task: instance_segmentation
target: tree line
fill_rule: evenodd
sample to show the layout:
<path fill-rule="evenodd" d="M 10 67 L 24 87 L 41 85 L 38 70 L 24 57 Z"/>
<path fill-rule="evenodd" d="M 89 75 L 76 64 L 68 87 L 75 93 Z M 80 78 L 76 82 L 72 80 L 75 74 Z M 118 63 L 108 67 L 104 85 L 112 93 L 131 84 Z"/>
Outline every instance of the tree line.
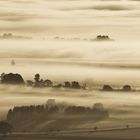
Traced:
<path fill-rule="evenodd" d="M 62 103 L 56 103 L 54 99 L 49 99 L 45 105 L 40 105 L 22 106 L 17 106 L 12 109 L 9 110 L 7 116 L 7 121 L 11 122 L 19 120 L 22 121 L 20 120 L 37 119 L 47 119 L 50 117 L 54 117 L 54 118 L 59 116 L 60 118 L 65 116 L 66 117 L 70 117 L 71 115 L 77 117 L 82 117 L 82 115 L 85 119 L 88 116 L 94 117 L 97 116 L 97 118 L 107 118 L 109 117 L 109 113 L 108 112 L 101 103 L 94 104 L 93 107 L 78 106 L 74 105 L 69 105 Z"/>

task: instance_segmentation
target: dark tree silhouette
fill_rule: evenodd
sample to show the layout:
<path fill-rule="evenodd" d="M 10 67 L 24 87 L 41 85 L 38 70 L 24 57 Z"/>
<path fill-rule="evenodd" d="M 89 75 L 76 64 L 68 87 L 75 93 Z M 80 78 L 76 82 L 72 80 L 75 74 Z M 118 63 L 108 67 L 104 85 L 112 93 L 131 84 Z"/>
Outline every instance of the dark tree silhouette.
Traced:
<path fill-rule="evenodd" d="M 53 85 L 53 82 L 50 80 L 48 79 L 44 81 L 45 86 L 50 87 L 54 86 Z"/>
<path fill-rule="evenodd" d="M 35 74 L 34 81 L 35 79 L 35 83 L 34 86 L 37 87 L 42 87 L 42 81 L 40 79 L 40 74 L 36 73 L 38 74 Z"/>
<path fill-rule="evenodd" d="M 102 90 L 105 91 L 113 91 L 112 87 L 109 85 L 104 85 Z"/>
<path fill-rule="evenodd" d="M 0 123 L 0 134 L 6 135 L 5 134 L 11 133 L 12 128 L 13 128 L 9 123 L 2 121 Z"/>
<path fill-rule="evenodd" d="M 65 109 L 65 113 L 68 114 L 83 114 L 87 112 L 88 108 L 81 106 L 69 106 L 69 107 Z"/>
<path fill-rule="evenodd" d="M 104 107 L 102 103 L 96 103 L 95 105 L 94 103 L 93 109 L 99 110 L 102 111 L 104 110 Z"/>
<path fill-rule="evenodd" d="M 130 85 L 124 85 L 122 89 L 124 91 L 131 91 L 132 90 Z"/>
<path fill-rule="evenodd" d="M 34 82 L 30 80 L 27 80 L 27 86 L 33 86 Z"/>
<path fill-rule="evenodd" d="M 80 89 L 81 88 L 78 82 L 77 81 L 73 81 L 72 84 L 72 88 Z"/>
<path fill-rule="evenodd" d="M 69 81 L 65 81 L 67 82 L 64 82 L 64 87 L 69 88 L 71 87 L 71 85 Z"/>
<path fill-rule="evenodd" d="M 40 74 L 35 74 L 35 78 L 34 78 L 36 83 L 38 83 L 40 80 Z"/>
<path fill-rule="evenodd" d="M 18 130 L 19 128 L 27 131 L 32 131 L 30 127 L 26 129 L 25 128 L 24 126 L 30 122 L 35 122 L 43 124 L 43 123 L 48 121 L 49 122 L 53 120 L 56 120 L 56 125 L 59 120 L 61 126 L 61 120 L 63 124 L 65 122 L 64 120 L 75 122 L 77 120 L 82 121 L 93 120 L 97 121 L 107 119 L 109 118 L 109 112 L 105 109 L 104 108 L 102 104 L 98 103 L 93 106 L 95 107 L 90 107 L 80 106 L 70 105 L 62 103 L 58 103 L 53 99 L 49 99 L 46 104 L 42 105 L 38 105 L 22 106 L 17 106 L 12 109 L 9 110 L 7 117 L 7 122 L 11 123 L 13 125 L 14 129 L 14 130 Z M 49 126 L 47 125 L 43 128 L 47 128 L 51 129 L 52 125 L 53 127 L 55 123 L 53 123 L 53 124 Z M 35 124 L 36 126 L 36 123 L 33 123 L 33 126 L 31 124 L 31 127 L 34 127 Z M 25 121 L 25 125 L 23 124 Z"/>
<path fill-rule="evenodd" d="M 20 74 L 16 74 L 10 73 L 8 74 L 3 74 L 1 80 L 2 83 L 5 84 L 18 84 L 16 85 L 20 84 L 24 84 L 24 81 L 21 75 Z"/>
<path fill-rule="evenodd" d="M 105 41 L 106 40 L 110 40 L 109 36 L 107 35 L 98 35 L 96 38 L 96 40 L 103 41 L 101 40 Z"/>
<path fill-rule="evenodd" d="M 7 116 L 7 120 L 9 120 L 11 118 L 13 110 L 12 112 L 12 110 L 11 108 L 8 112 Z"/>
<path fill-rule="evenodd" d="M 62 84 L 58 84 L 52 87 L 56 88 L 61 88 L 62 86 Z"/>

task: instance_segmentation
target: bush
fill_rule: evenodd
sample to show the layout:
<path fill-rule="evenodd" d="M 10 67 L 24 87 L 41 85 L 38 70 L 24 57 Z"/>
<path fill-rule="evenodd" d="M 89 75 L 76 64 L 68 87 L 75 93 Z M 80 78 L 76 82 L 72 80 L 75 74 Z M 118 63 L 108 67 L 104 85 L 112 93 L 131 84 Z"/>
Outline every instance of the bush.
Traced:
<path fill-rule="evenodd" d="M 11 133 L 12 128 L 13 128 L 9 123 L 2 121 L 0 123 L 0 134 L 6 135 L 5 134 Z"/>

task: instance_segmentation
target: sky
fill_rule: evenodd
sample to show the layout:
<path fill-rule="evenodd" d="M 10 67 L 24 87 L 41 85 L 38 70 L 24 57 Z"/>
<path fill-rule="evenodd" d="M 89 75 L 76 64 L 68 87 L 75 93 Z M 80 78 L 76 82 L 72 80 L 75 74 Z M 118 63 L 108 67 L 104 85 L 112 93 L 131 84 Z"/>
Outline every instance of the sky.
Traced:
<path fill-rule="evenodd" d="M 98 34 L 107 34 L 118 40 L 139 40 L 140 32 L 140 1 L 129 1 L 125 0 L 119 1 L 110 1 L 88 0 L 0 0 L 0 33 L 9 32 L 15 33 L 17 34 L 21 34 L 40 37 L 53 37 L 57 36 L 68 37 L 77 37 L 90 38 L 94 37 Z"/>

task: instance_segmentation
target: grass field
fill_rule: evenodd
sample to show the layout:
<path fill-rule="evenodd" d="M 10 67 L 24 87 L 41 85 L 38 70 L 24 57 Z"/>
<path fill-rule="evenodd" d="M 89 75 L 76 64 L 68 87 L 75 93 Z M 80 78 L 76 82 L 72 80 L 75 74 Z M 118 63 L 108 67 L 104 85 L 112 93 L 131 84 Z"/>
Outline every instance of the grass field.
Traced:
<path fill-rule="evenodd" d="M 106 130 L 100 130 L 95 132 L 94 130 L 78 131 L 74 132 L 76 131 L 55 132 L 45 133 L 27 133 L 23 134 L 21 133 L 17 134 L 13 134 L 5 137 L 1 137 L 1 140 L 47 140 L 45 139 L 50 140 L 139 140 L 140 136 L 140 132 L 139 134 L 140 128 L 133 128 L 131 129 L 124 129 Z"/>

